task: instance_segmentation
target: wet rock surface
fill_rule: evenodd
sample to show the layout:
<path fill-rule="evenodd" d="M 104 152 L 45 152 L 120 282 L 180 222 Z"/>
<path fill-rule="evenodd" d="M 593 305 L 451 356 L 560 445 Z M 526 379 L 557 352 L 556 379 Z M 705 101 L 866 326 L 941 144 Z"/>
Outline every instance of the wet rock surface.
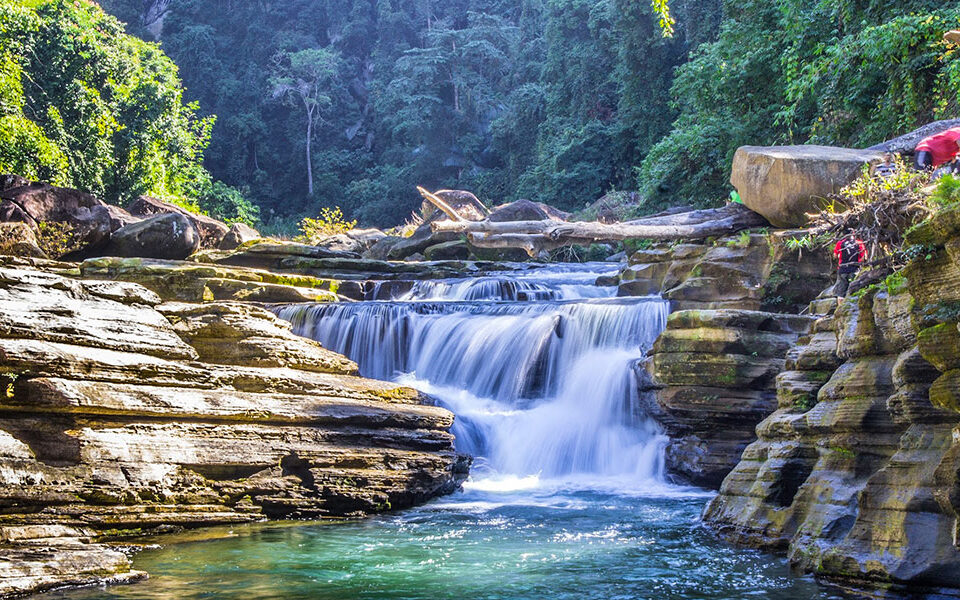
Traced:
<path fill-rule="evenodd" d="M 164 304 L 157 294 L 135 283 L 78 279 L 22 268 L 0 268 L 0 371 L 5 375 L 0 406 L 0 597 L 65 585 L 134 580 L 144 575 L 131 570 L 126 555 L 106 545 L 110 540 L 207 525 L 237 523 L 268 518 L 313 518 L 358 515 L 409 506 L 457 488 L 466 475 L 467 459 L 454 452 L 451 433 L 452 415 L 412 389 L 356 377 L 356 364 L 311 342 L 292 335 L 287 324 L 261 308 L 242 303 Z"/>

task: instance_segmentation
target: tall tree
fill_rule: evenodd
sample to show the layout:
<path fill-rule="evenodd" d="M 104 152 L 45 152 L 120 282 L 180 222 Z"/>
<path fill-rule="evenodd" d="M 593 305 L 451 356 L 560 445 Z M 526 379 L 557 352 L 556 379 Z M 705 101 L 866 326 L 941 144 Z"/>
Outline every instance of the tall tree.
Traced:
<path fill-rule="evenodd" d="M 302 107 L 304 111 L 305 131 L 305 152 L 308 196 L 313 196 L 314 192 L 312 145 L 314 126 L 323 120 L 323 110 L 333 105 L 333 96 L 337 87 L 341 61 L 339 54 L 324 48 L 311 48 L 295 52 L 279 54 L 276 60 L 274 74 L 271 80 L 274 98 L 284 98 Z"/>

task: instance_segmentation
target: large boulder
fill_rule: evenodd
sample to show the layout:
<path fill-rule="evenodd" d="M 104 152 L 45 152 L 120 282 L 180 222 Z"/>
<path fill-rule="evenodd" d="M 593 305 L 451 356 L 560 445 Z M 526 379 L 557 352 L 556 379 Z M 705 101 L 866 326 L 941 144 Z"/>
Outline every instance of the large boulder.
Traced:
<path fill-rule="evenodd" d="M 107 209 L 110 215 L 111 221 L 110 223 L 111 231 L 115 231 L 125 226 L 140 222 L 143 218 L 134 216 L 124 209 L 118 206 L 108 205 Z"/>
<path fill-rule="evenodd" d="M 458 215 L 467 220 L 478 221 L 485 219 L 489 215 L 489 211 L 479 200 L 475 195 L 469 192 L 460 190 L 440 190 L 433 193 L 456 211 Z M 421 210 L 425 223 L 448 218 L 428 200 L 423 200 Z"/>
<path fill-rule="evenodd" d="M 185 258 L 199 249 L 201 238 L 197 230 L 187 217 L 176 213 L 170 213 L 156 216 L 121 228 L 113 233 L 107 246 L 100 252 L 104 255 L 126 257 L 138 257 L 176 260 Z"/>
<path fill-rule="evenodd" d="M 27 185 L 32 182 L 23 177 L 15 174 L 6 173 L 4 174 L 0 174 L 0 191 L 4 191 L 15 188 Z"/>
<path fill-rule="evenodd" d="M 808 213 L 814 213 L 823 208 L 823 199 L 855 180 L 865 164 L 881 161 L 882 154 L 876 151 L 809 145 L 773 147 L 743 146 L 736 151 L 732 166 L 731 183 L 738 191 L 744 205 L 768 219 L 775 227 L 804 227 L 808 222 Z"/>
<path fill-rule="evenodd" d="M 65 224 L 70 238 L 70 246 L 77 248 L 96 248 L 106 243 L 111 231 L 111 216 L 107 205 L 92 195 L 74 189 L 58 187 L 43 183 L 28 183 L 0 191 L 0 222 L 24 222 L 36 231 L 39 223 L 56 222 Z M 16 176 L 6 176 L 3 186 L 13 185 L 26 181 Z"/>
<path fill-rule="evenodd" d="M 237 222 L 232 225 L 227 233 L 220 241 L 218 248 L 222 250 L 231 250 L 236 248 L 245 243 L 258 239 L 262 237 L 258 231 L 251 227 L 241 222 Z"/>
<path fill-rule="evenodd" d="M 495 222 L 543 220 L 547 219 L 566 220 L 571 215 L 546 204 L 523 199 L 496 207 L 490 214 L 488 219 Z"/>
<path fill-rule="evenodd" d="M 205 249 L 210 248 L 216 248 L 229 231 L 229 227 L 225 224 L 208 216 L 195 214 L 173 204 L 148 196 L 140 196 L 127 207 L 130 214 L 144 218 L 160 214 L 175 213 L 182 215 L 189 219 L 200 235 L 200 247 Z"/>

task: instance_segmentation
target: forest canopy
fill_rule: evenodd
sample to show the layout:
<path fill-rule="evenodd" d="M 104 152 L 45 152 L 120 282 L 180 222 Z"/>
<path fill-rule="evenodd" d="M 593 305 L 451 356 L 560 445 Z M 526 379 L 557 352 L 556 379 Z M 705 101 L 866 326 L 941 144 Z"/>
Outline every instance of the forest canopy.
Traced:
<path fill-rule="evenodd" d="M 678 204 L 717 205 L 729 195 L 729 167 L 735 147 L 745 144 L 817 143 L 864 147 L 905 132 L 931 119 L 958 116 L 959 51 L 942 40 L 943 31 L 960 26 L 960 0 L 896 2 L 869 0 L 670 0 L 673 37 L 662 36 L 665 2 L 641 0 L 292 0 L 277 3 L 221 0 L 104 0 L 99 4 L 119 22 L 85 0 L 0 0 L 0 168 L 87 189 L 117 203 L 141 193 L 178 198 L 225 218 L 255 220 L 257 205 L 265 226 L 278 228 L 336 205 L 363 224 L 385 226 L 401 223 L 420 202 L 414 186 L 468 188 L 489 204 L 526 198 L 577 211 L 611 190 L 638 190 L 643 213 Z"/>
<path fill-rule="evenodd" d="M 213 180 L 202 164 L 203 152 L 208 144 L 215 117 L 199 115 L 196 102 L 185 102 L 176 66 L 156 45 L 123 33 L 123 24 L 91 2 L 56 0 L 0 0 L 0 172 L 13 172 L 29 178 L 87 190 L 110 202 L 121 204 L 144 193 L 213 212 L 222 218 L 253 221 L 257 210 L 234 189 Z"/>

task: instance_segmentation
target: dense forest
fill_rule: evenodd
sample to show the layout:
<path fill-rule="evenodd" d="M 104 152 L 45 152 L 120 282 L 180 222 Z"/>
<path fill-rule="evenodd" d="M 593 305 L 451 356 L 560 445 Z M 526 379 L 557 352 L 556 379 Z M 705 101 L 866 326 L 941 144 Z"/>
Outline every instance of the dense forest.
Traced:
<path fill-rule="evenodd" d="M 669 4 L 677 25 L 671 38 L 663 36 L 654 7 L 645 0 L 303 0 L 252 2 L 237 0 L 105 0 L 99 4 L 119 22 L 84 0 L 0 0 L 0 168 L 87 188 L 115 203 L 138 193 L 179 197 L 223 218 L 256 220 L 276 229 L 328 206 L 341 206 L 348 217 L 381 227 L 402 222 L 419 202 L 414 186 L 468 188 L 489 204 L 525 197 L 576 211 L 611 190 L 638 190 L 645 213 L 672 204 L 714 205 L 727 197 L 730 158 L 739 144 L 810 143 L 864 146 L 892 137 L 930 119 L 957 116 L 960 62 L 940 36 L 960 23 L 960 1 L 794 0 L 674 0 Z"/>

